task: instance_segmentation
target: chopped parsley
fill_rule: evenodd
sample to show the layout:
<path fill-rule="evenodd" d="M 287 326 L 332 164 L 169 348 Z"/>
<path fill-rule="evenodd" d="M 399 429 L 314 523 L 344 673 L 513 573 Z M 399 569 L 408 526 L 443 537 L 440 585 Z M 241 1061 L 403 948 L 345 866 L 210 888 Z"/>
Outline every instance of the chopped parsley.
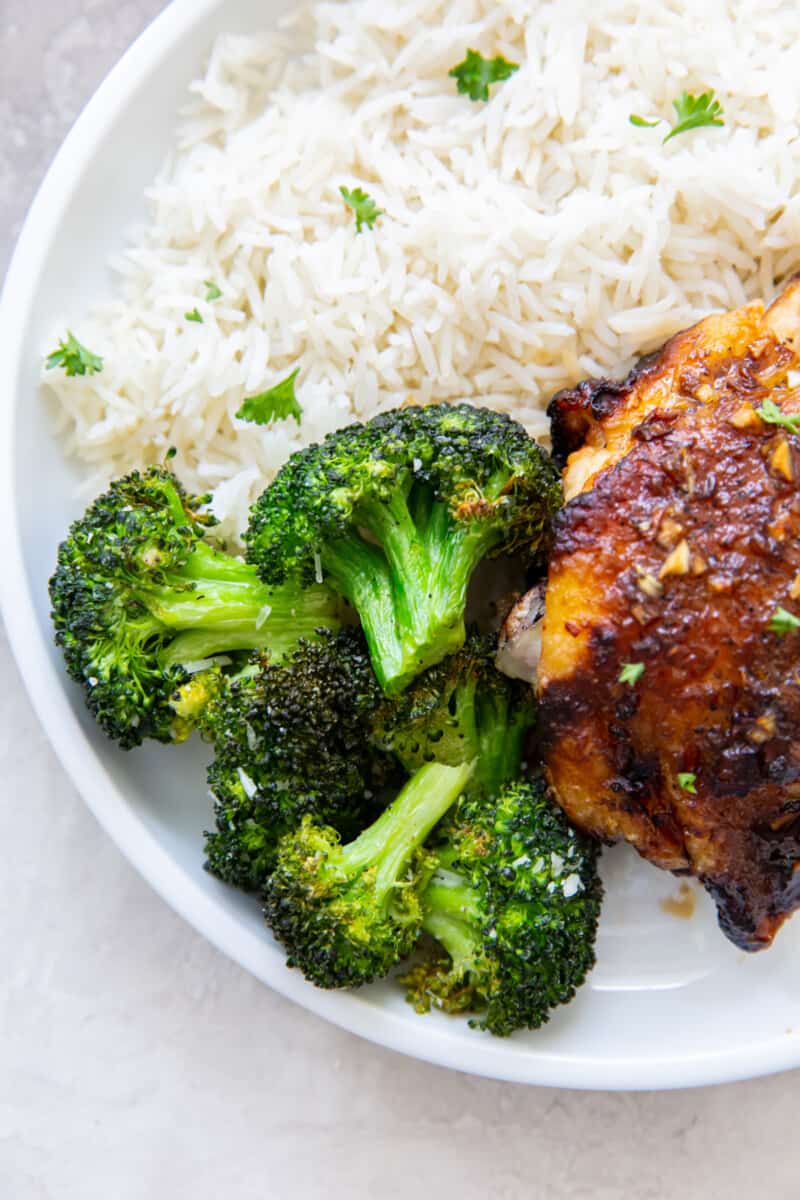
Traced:
<path fill-rule="evenodd" d="M 92 375 L 102 372 L 104 363 L 102 357 L 94 354 L 81 344 L 75 336 L 68 331 L 66 340 L 62 340 L 55 351 L 46 358 L 46 368 L 50 370 L 61 366 L 68 377 Z"/>
<path fill-rule="evenodd" d="M 204 323 L 202 316 L 196 307 L 189 312 L 185 313 L 185 320 L 198 323 Z"/>
<path fill-rule="evenodd" d="M 627 663 L 623 665 L 618 678 L 619 683 L 635 686 L 645 672 L 645 664 L 641 662 L 635 663 Z"/>
<path fill-rule="evenodd" d="M 800 431 L 800 413 L 785 414 L 773 400 L 767 398 L 761 407 L 755 410 L 764 423 L 783 427 L 796 434 Z"/>
<path fill-rule="evenodd" d="M 681 789 L 692 795 L 696 795 L 696 774 L 691 772 L 683 772 L 677 774 L 677 780 Z"/>
<path fill-rule="evenodd" d="M 218 299 L 222 296 L 222 292 L 213 280 L 206 280 L 205 285 L 207 289 L 206 302 L 212 302 Z"/>
<path fill-rule="evenodd" d="M 295 382 L 299 372 L 298 367 L 290 375 L 268 390 L 257 395 L 245 399 L 236 414 L 236 418 L 261 425 L 267 425 L 276 420 L 293 417 L 299 426 L 302 418 L 302 409 L 295 395 Z"/>
<path fill-rule="evenodd" d="M 663 139 L 664 144 L 678 135 L 700 127 L 720 127 L 724 125 L 724 112 L 712 89 L 697 96 L 684 92 L 672 102 L 676 117 L 674 124 Z M 633 126 L 653 128 L 660 120 L 649 121 L 635 114 L 631 114 L 628 119 Z"/>
<path fill-rule="evenodd" d="M 360 233 L 365 225 L 371 230 L 379 216 L 383 215 L 383 211 L 378 208 L 374 200 L 362 189 L 357 187 L 351 190 L 341 185 L 339 190 L 344 202 L 355 213 L 356 227 L 356 232 Z"/>
<path fill-rule="evenodd" d="M 629 122 L 636 127 L 649 128 L 655 127 L 660 123 L 660 119 L 649 121 L 635 114 L 630 114 L 629 118 Z"/>
<path fill-rule="evenodd" d="M 449 71 L 449 77 L 456 79 L 458 93 L 466 95 L 473 101 L 488 101 L 490 97 L 489 90 L 490 85 L 506 80 L 519 69 L 519 64 L 510 62 L 501 56 L 486 60 L 478 51 L 469 49 L 464 60 Z"/>
<path fill-rule="evenodd" d="M 775 611 L 770 620 L 768 627 L 770 631 L 782 637 L 789 633 L 800 629 L 800 619 L 780 605 Z"/>

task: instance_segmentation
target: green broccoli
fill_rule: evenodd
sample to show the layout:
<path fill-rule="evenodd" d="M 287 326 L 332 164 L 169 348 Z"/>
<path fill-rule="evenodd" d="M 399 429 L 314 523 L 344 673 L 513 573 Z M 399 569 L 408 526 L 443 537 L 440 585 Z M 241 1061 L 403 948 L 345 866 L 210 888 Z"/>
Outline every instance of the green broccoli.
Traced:
<path fill-rule="evenodd" d="M 295 453 L 253 507 L 247 538 L 248 557 L 268 585 L 327 579 L 356 609 L 364 628 L 377 677 L 387 695 L 402 691 L 417 674 L 459 649 L 466 638 L 464 617 L 468 583 L 481 559 L 518 551 L 531 563 L 542 551 L 550 520 L 562 501 L 558 471 L 544 451 L 509 417 L 484 408 L 444 405 L 397 410 L 328 435 L 324 442 Z"/>
<path fill-rule="evenodd" d="M 428 670 L 400 697 L 385 699 L 375 677 L 363 633 L 355 628 L 301 646 L 279 664 L 254 659 L 246 671 L 225 680 L 201 721 L 202 734 L 215 745 L 215 758 L 209 770 L 209 785 L 215 801 L 217 831 L 207 835 L 208 868 L 222 880 L 248 890 L 259 890 L 274 864 L 277 841 L 307 814 L 334 826 L 342 836 L 353 836 L 375 815 L 386 788 L 433 760 L 452 766 L 476 760 L 469 788 L 493 795 L 519 773 L 525 735 L 536 715 L 533 694 L 527 686 L 502 676 L 494 667 L 492 639 L 473 636 L 458 654 Z"/>
<path fill-rule="evenodd" d="M 394 753 L 407 772 L 412 773 L 426 762 L 437 761 L 451 766 L 475 760 L 475 768 L 469 786 L 470 793 L 491 797 L 519 775 L 527 734 L 536 721 L 535 697 L 529 685 L 501 674 L 495 667 L 496 640 L 472 634 L 460 651 L 425 671 L 400 696 L 387 699 L 375 714 L 372 735 L 377 744 Z"/>
<path fill-rule="evenodd" d="M 449 1012 L 480 1012 L 478 1026 L 502 1037 L 522 1028 L 537 1028 L 548 1020 L 551 1008 L 569 1001 L 595 962 L 594 945 L 603 891 L 597 870 L 598 845 L 571 829 L 563 814 L 550 799 L 542 776 L 532 781 L 511 783 L 493 804 L 469 796 L 460 801 L 447 823 L 446 840 L 434 850 L 438 868 L 422 893 L 423 928 L 447 953 L 430 955 L 405 975 L 408 999 L 422 1012 L 433 1005 Z"/>
<path fill-rule="evenodd" d="M 260 891 L 274 865 L 278 841 L 307 815 L 334 826 L 343 837 L 355 836 L 379 811 L 381 794 L 398 774 L 394 760 L 369 743 L 368 733 L 373 714 L 384 699 L 372 670 L 364 638 L 357 629 L 322 636 L 318 643 L 304 642 L 279 664 L 256 659 L 237 677 L 229 678 L 200 721 L 202 734 L 213 743 L 215 755 L 207 776 L 215 803 L 216 831 L 207 835 L 207 868 L 224 882 L 249 890 Z"/>
<path fill-rule="evenodd" d="M 291 582 L 274 589 L 263 584 L 252 566 L 211 546 L 205 539 L 213 519 L 203 513 L 208 496 L 188 496 L 172 472 L 155 466 L 142 474 L 135 472 L 111 485 L 73 526 L 59 549 L 56 570 L 50 582 L 53 623 L 69 674 L 84 687 L 88 706 L 106 733 L 128 749 L 148 738 L 169 742 L 186 736 L 203 706 L 203 694 L 212 695 L 217 685 L 213 675 L 196 684 L 192 674 L 212 656 L 261 649 L 278 656 L 322 626 L 337 627 L 340 602 L 326 587 L 301 588 Z"/>
<path fill-rule="evenodd" d="M 423 915 L 418 893 L 431 868 L 428 856 L 420 850 L 428 835 L 461 794 L 471 775 L 471 763 L 456 767 L 428 763 L 417 772 L 382 815 L 352 842 L 342 846 L 338 833 L 306 816 L 297 830 L 286 835 L 279 844 L 277 865 L 265 888 L 265 916 L 275 934 L 288 950 L 288 966 L 299 966 L 308 979 L 322 988 L 355 987 L 387 974 L 396 963 L 411 952 L 418 938 Z"/>

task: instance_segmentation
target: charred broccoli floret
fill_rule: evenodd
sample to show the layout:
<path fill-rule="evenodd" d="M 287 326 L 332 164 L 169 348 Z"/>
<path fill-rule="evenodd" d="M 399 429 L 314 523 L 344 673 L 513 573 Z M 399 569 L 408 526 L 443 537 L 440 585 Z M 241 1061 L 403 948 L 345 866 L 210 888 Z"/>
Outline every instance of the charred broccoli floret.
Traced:
<path fill-rule="evenodd" d="M 215 755 L 207 776 L 214 800 L 217 831 L 207 834 L 207 867 L 223 881 L 247 890 L 260 891 L 273 867 L 280 838 L 298 826 L 305 814 L 333 827 L 344 837 L 354 837 L 378 812 L 381 793 L 398 774 L 393 760 L 370 743 L 368 733 L 373 714 L 383 699 L 360 631 L 352 629 L 322 636 L 317 644 L 304 642 L 279 664 L 255 658 L 240 676 L 227 680 L 200 723 L 203 735 L 213 743 Z"/>
<path fill-rule="evenodd" d="M 460 801 L 447 824 L 446 840 L 434 850 L 437 868 L 421 896 L 424 929 L 444 949 L 411 969 L 404 979 L 409 1000 L 422 1012 L 434 1005 L 449 1012 L 477 1012 L 482 1015 L 473 1023 L 501 1037 L 523 1028 L 537 1028 L 548 1020 L 551 1009 L 570 1000 L 595 962 L 594 945 L 603 891 L 597 871 L 597 845 L 570 827 L 561 811 L 551 800 L 542 777 L 530 782 L 514 782 L 491 804 L 469 796 Z"/>
<path fill-rule="evenodd" d="M 536 705 L 531 686 L 501 674 L 494 665 L 496 644 L 493 638 L 471 635 L 460 651 L 421 674 L 400 696 L 388 699 L 377 711 L 372 734 L 378 744 L 393 752 L 409 774 L 431 760 L 454 766 L 475 760 L 475 768 L 469 784 L 469 793 L 495 797 L 505 784 L 519 776 L 526 736 L 536 720 Z"/>
<path fill-rule="evenodd" d="M 361 619 L 378 679 L 387 695 L 399 692 L 420 672 L 459 649 L 465 640 L 464 616 L 468 583 L 477 564 L 486 557 L 518 551 L 531 561 L 540 554 L 551 518 L 561 502 L 559 473 L 544 451 L 509 416 L 463 404 L 397 410 L 331 434 L 321 443 L 295 453 L 253 507 L 247 538 L 248 556 L 268 585 L 294 580 L 307 584 L 324 578 L 352 604 Z"/>
<path fill-rule="evenodd" d="M 374 815 L 387 786 L 433 760 L 453 767 L 476 759 L 470 788 L 492 795 L 519 773 L 525 734 L 534 720 L 535 708 L 530 689 L 499 674 L 492 665 L 492 639 L 472 637 L 458 654 L 424 673 L 401 697 L 385 699 L 375 677 L 362 631 L 351 628 L 302 645 L 279 665 L 254 659 L 243 675 L 226 680 L 200 723 L 205 737 L 214 743 L 215 757 L 209 771 L 209 784 L 215 800 L 217 832 L 207 835 L 208 868 L 224 881 L 246 889 L 259 890 L 273 866 L 277 841 L 307 814 L 334 826 L 343 837 L 354 836 Z"/>
<path fill-rule="evenodd" d="M 472 765 L 452 767 L 429 763 L 416 773 L 382 815 L 352 842 L 343 846 L 336 831 L 306 817 L 297 830 L 283 838 L 279 846 L 277 865 L 265 888 L 265 915 L 275 934 L 288 950 L 288 966 L 298 966 L 310 981 L 323 988 L 355 987 L 387 974 L 397 962 L 410 953 L 418 938 L 423 915 L 419 897 L 421 885 L 430 870 L 428 857 L 421 849 L 427 836 L 461 794 L 468 781 Z"/>
<path fill-rule="evenodd" d="M 128 749 L 149 738 L 168 742 L 186 736 L 201 708 L 200 693 L 209 679 L 197 686 L 191 673 L 212 656 L 262 648 L 278 656 L 322 626 L 338 626 L 339 600 L 325 587 L 302 588 L 293 582 L 272 589 L 261 581 L 252 565 L 217 550 L 204 539 L 213 520 L 202 511 L 209 497 L 187 495 L 170 470 L 154 467 L 143 473 L 135 472 L 111 485 L 73 526 L 59 549 L 56 570 L 50 582 L 53 623 L 69 674 L 84 687 L 88 706 L 106 733 Z M 176 704 L 183 706 L 183 715 L 176 717 Z"/>

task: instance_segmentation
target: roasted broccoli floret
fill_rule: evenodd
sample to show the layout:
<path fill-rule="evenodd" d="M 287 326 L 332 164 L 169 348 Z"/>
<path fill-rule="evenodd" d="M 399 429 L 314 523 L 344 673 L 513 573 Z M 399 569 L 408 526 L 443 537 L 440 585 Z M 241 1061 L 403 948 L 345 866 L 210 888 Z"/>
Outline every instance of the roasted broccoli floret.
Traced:
<path fill-rule="evenodd" d="M 350 629 L 322 636 L 317 644 L 304 642 L 279 664 L 255 658 L 240 676 L 228 679 L 216 699 L 208 707 L 200 725 L 203 735 L 214 744 L 214 759 L 207 774 L 215 805 L 217 831 L 207 835 L 207 866 L 220 880 L 248 890 L 260 891 L 274 865 L 278 840 L 309 815 L 350 838 L 366 827 L 380 809 L 381 793 L 398 777 L 394 760 L 371 743 L 368 736 L 373 714 L 383 701 L 360 630 Z"/>
<path fill-rule="evenodd" d="M 505 784 L 519 776 L 526 736 L 536 720 L 535 695 L 528 684 L 503 676 L 494 665 L 496 642 L 493 638 L 471 635 L 461 650 L 423 673 L 399 696 L 388 699 L 377 711 L 372 734 L 378 744 L 393 752 L 409 774 L 430 760 L 455 765 L 475 760 L 475 768 L 469 784 L 469 793 L 495 797 Z"/>
<path fill-rule="evenodd" d="M 213 520 L 202 512 L 209 497 L 187 495 L 171 471 L 157 467 L 119 479 L 76 521 L 59 549 L 56 570 L 49 584 L 55 630 L 70 675 L 84 687 L 88 706 L 106 733 L 128 749 L 149 738 L 168 742 L 186 736 L 202 707 L 202 690 L 214 691 L 213 677 L 196 684 L 192 673 L 212 656 L 262 648 L 278 656 L 322 626 L 338 626 L 340 600 L 326 587 L 300 588 L 294 581 L 273 589 L 262 582 L 252 566 L 211 546 L 205 539 Z"/>
<path fill-rule="evenodd" d="M 215 802 L 217 832 L 208 835 L 208 867 L 223 880 L 245 889 L 260 889 L 273 865 L 277 841 L 307 814 L 334 826 L 343 837 L 354 836 L 376 814 L 378 800 L 388 785 L 434 761 L 453 766 L 476 760 L 469 788 L 491 796 L 519 774 L 525 735 L 536 715 L 533 694 L 527 686 L 500 675 L 493 666 L 493 642 L 473 636 L 458 654 L 424 673 L 400 697 L 385 699 L 375 677 L 362 631 L 349 629 L 303 646 L 277 665 L 255 659 L 243 676 L 229 679 L 207 711 L 201 730 L 216 749 L 208 780 Z"/>
<path fill-rule="evenodd" d="M 464 616 L 468 583 L 477 564 L 486 557 L 519 551 L 530 562 L 538 557 L 561 496 L 558 472 L 544 451 L 509 416 L 463 404 L 397 410 L 331 434 L 321 443 L 294 454 L 253 508 L 247 537 L 248 557 L 268 585 L 296 579 L 306 584 L 324 578 L 352 604 L 361 619 L 378 679 L 387 695 L 399 692 L 421 671 L 459 649 L 465 640 Z"/>
<path fill-rule="evenodd" d="M 288 951 L 288 966 L 298 966 L 310 981 L 323 988 L 355 987 L 387 974 L 398 961 L 410 953 L 418 938 L 423 914 L 418 894 L 430 868 L 429 858 L 421 848 L 427 836 L 461 794 L 470 777 L 471 764 L 453 767 L 430 763 L 417 772 L 382 815 L 352 842 L 343 846 L 336 831 L 306 817 L 296 831 L 285 836 L 279 845 L 277 865 L 265 888 L 265 913 L 268 923 Z"/>
<path fill-rule="evenodd" d="M 597 845 L 572 829 L 551 799 L 541 776 L 531 782 L 517 782 L 508 786 L 493 804 L 469 796 L 461 800 L 448 821 L 446 840 L 435 849 L 437 869 L 422 893 L 423 927 L 445 951 L 432 954 L 405 976 L 408 999 L 422 1012 L 434 1005 L 449 1012 L 480 1012 L 475 1024 L 501 1037 L 523 1028 L 537 1028 L 548 1020 L 551 1009 L 570 1000 L 595 962 L 594 944 L 603 890 L 597 873 Z"/>

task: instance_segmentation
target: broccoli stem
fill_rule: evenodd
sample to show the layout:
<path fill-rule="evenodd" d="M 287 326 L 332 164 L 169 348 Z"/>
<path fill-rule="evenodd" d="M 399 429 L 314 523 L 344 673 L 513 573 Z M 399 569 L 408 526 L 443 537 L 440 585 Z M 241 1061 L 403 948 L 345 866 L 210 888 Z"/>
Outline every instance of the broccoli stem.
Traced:
<path fill-rule="evenodd" d="M 480 950 L 479 916 L 476 893 L 456 875 L 444 883 L 438 873 L 425 890 L 422 897 L 423 915 L 422 928 L 440 944 L 452 960 L 452 968 L 456 977 L 462 976 L 476 960 Z"/>
<path fill-rule="evenodd" d="M 477 924 L 480 920 L 480 911 L 476 892 L 461 875 L 447 868 L 439 868 L 423 892 L 423 902 L 427 914 L 455 919 L 467 927 Z"/>
<path fill-rule="evenodd" d="M 250 593 L 230 591 L 216 583 L 198 583 L 197 590 L 162 595 L 151 609 L 176 635 L 161 653 L 159 661 L 164 668 L 201 660 L 218 653 L 251 650 L 267 650 L 276 659 L 295 647 L 300 639 L 313 639 L 320 628 L 337 629 L 341 623 L 328 588 L 314 586 L 304 590 L 300 596 L 292 586 L 271 589 L 259 583 L 257 588 L 250 584 Z M 142 601 L 149 607 L 149 594 Z"/>
<path fill-rule="evenodd" d="M 487 795 L 494 795 L 519 774 L 524 753 L 526 736 L 532 724 L 527 712 L 510 713 L 509 695 L 494 691 L 479 695 L 478 702 L 480 710 L 476 722 L 476 738 L 479 750 L 475 782 Z"/>
<path fill-rule="evenodd" d="M 296 645 L 296 639 L 286 628 L 277 634 L 273 631 L 269 634 L 264 627 L 258 634 L 252 627 L 236 630 L 225 626 L 214 630 L 193 630 L 179 634 L 158 654 L 158 662 L 162 669 L 182 666 L 204 660 L 212 656 L 242 651 L 269 650 L 272 656 L 279 658 Z"/>
<path fill-rule="evenodd" d="M 439 504 L 431 519 L 425 541 L 429 553 L 430 571 L 428 591 L 431 608 L 441 622 L 460 630 L 460 638 L 456 650 L 464 641 L 464 614 L 469 584 L 473 573 L 478 565 L 502 539 L 502 532 L 493 526 L 477 521 L 455 527 L 445 505 Z"/>
<path fill-rule="evenodd" d="M 327 588 L 316 586 L 301 591 L 290 585 L 271 588 L 261 582 L 254 568 L 241 560 L 232 558 L 200 543 L 180 569 L 165 572 L 165 583 L 134 587 L 133 592 L 154 619 L 177 635 L 158 657 L 163 668 L 200 660 L 225 651 L 267 649 L 279 656 L 294 647 L 300 637 L 311 638 L 320 626 L 338 628 L 332 596 Z"/>
<path fill-rule="evenodd" d="M 377 546 L 355 535 L 324 546 L 321 552 L 321 564 L 360 615 L 379 682 L 388 696 L 402 691 L 415 676 L 463 646 L 466 634 L 464 618 L 468 585 L 475 567 L 503 535 L 499 530 L 478 521 L 456 529 L 446 504 L 434 500 L 429 488 L 414 487 L 408 495 L 399 490 L 387 500 L 361 503 L 356 514 L 357 523 L 377 541 Z"/>
<path fill-rule="evenodd" d="M 407 497 L 399 491 L 386 500 L 358 505 L 356 520 L 376 537 L 388 560 L 395 618 L 400 629 L 410 634 L 418 641 L 426 637 L 432 614 L 428 592 L 431 567 L 427 549 L 409 510 Z"/>
<path fill-rule="evenodd" d="M 169 628 L 179 630 L 192 629 L 209 625 L 215 628 L 246 629 L 252 627 L 265 607 L 270 605 L 274 593 L 262 585 L 256 587 L 207 579 L 197 581 L 193 588 L 181 588 L 160 587 L 136 589 L 142 601 L 153 615 Z"/>
<path fill-rule="evenodd" d="M 376 675 L 384 691 L 399 690 L 413 674 L 408 667 L 409 650 L 397 627 L 390 570 L 385 557 L 378 548 L 351 536 L 326 545 L 321 553 L 321 561 L 324 572 L 332 577 L 337 587 L 359 614 Z"/>
<path fill-rule="evenodd" d="M 250 585 L 260 582 L 252 567 L 245 560 L 224 553 L 203 542 L 199 541 L 181 570 L 181 576 L 190 579 L 211 579 L 236 581 Z"/>
<path fill-rule="evenodd" d="M 367 868 L 375 868 L 374 891 L 379 900 L 386 901 L 401 879 L 403 871 L 414 853 L 423 843 L 433 828 L 461 795 L 473 770 L 472 762 L 454 768 L 432 762 L 421 768 L 406 785 L 390 806 L 371 826 L 343 849 L 333 868 L 337 875 L 354 878 Z"/>

